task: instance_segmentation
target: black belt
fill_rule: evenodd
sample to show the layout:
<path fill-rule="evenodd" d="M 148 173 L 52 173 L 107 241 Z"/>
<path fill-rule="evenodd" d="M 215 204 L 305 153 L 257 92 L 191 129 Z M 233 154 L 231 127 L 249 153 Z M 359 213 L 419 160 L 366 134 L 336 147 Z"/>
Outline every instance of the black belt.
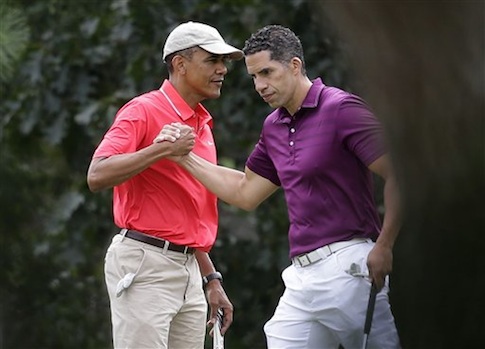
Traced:
<path fill-rule="evenodd" d="M 179 252 L 186 254 L 192 254 L 195 252 L 195 248 L 175 244 L 165 240 L 158 238 L 139 232 L 135 230 L 127 230 L 125 236 L 129 238 L 155 246 L 163 249 L 165 248 L 172 251 Z M 119 234 L 123 235 L 123 231 Z"/>

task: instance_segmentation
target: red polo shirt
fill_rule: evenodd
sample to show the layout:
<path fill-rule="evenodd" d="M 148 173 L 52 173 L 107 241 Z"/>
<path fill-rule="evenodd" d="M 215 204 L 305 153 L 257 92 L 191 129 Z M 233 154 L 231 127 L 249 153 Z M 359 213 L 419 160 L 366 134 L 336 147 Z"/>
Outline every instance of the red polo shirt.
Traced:
<path fill-rule="evenodd" d="M 197 248 L 208 252 L 216 239 L 218 217 L 216 196 L 211 193 L 186 171 L 175 163 L 166 159 L 162 159 L 145 170 L 119 185 L 113 188 L 113 211 L 115 224 L 119 227 L 138 230 L 169 241 L 173 243 Z M 92 158 L 107 157 L 118 154 L 132 153 L 151 144 L 165 124 L 176 122 L 184 123 L 198 129 L 194 153 L 216 164 L 216 150 L 212 133 L 212 118 L 206 109 L 200 104 L 194 110 L 189 107 L 169 81 L 165 80 L 160 89 L 143 94 L 131 100 L 119 110 L 112 125 L 96 150 Z"/>

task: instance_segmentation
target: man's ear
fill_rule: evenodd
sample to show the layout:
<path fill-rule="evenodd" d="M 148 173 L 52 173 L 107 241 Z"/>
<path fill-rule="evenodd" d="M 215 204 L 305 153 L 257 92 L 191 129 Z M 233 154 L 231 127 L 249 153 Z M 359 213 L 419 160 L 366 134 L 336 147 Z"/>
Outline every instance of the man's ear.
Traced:
<path fill-rule="evenodd" d="M 297 57 L 293 57 L 290 62 L 290 66 L 294 73 L 297 74 L 301 73 L 302 65 L 302 61 Z"/>
<path fill-rule="evenodd" d="M 186 72 L 185 61 L 181 55 L 175 55 L 172 60 L 172 64 L 174 71 L 180 74 L 185 74 Z"/>

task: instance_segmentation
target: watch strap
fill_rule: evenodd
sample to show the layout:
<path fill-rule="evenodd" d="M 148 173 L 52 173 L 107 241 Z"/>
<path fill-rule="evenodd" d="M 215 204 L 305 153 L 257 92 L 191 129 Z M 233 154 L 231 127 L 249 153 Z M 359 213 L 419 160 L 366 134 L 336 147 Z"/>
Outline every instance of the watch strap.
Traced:
<path fill-rule="evenodd" d="M 203 285 L 205 286 L 211 281 L 215 279 L 217 279 L 222 283 L 223 280 L 222 275 L 221 273 L 216 271 L 217 272 L 211 273 L 207 275 L 202 278 L 203 280 Z"/>

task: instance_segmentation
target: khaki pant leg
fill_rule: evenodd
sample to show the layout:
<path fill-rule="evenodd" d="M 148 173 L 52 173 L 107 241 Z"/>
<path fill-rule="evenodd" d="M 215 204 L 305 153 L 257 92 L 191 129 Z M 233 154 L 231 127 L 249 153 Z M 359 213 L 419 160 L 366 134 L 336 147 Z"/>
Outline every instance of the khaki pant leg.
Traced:
<path fill-rule="evenodd" d="M 198 264 L 195 260 L 186 264 L 189 271 L 189 283 L 185 294 L 186 298 L 184 304 L 178 313 L 174 318 L 171 325 L 169 336 L 169 349 L 202 349 L 204 346 L 205 334 L 207 329 L 206 325 L 207 315 L 207 304 L 202 287 L 202 281 Z"/>
<path fill-rule="evenodd" d="M 195 256 L 169 251 L 162 253 L 162 249 L 121 236 L 116 234 L 107 252 L 105 262 L 105 277 L 110 300 L 113 330 L 113 341 L 115 349 L 124 348 L 160 348 L 164 349 L 169 348 L 169 340 L 171 329 L 171 324 L 186 307 L 187 300 L 200 305 L 194 313 L 193 318 L 198 320 L 204 327 L 206 319 L 206 303 L 201 286 L 196 293 L 194 282 L 196 278 L 194 274 L 198 272 L 197 279 L 201 279 Z M 132 284 L 117 297 L 116 292 L 119 281 L 128 273 L 136 274 Z M 202 343 L 199 348 L 203 347 L 205 332 L 200 330 L 195 334 L 197 343 Z M 202 294 L 198 297 L 187 297 L 186 292 L 190 289 L 195 295 Z"/>

